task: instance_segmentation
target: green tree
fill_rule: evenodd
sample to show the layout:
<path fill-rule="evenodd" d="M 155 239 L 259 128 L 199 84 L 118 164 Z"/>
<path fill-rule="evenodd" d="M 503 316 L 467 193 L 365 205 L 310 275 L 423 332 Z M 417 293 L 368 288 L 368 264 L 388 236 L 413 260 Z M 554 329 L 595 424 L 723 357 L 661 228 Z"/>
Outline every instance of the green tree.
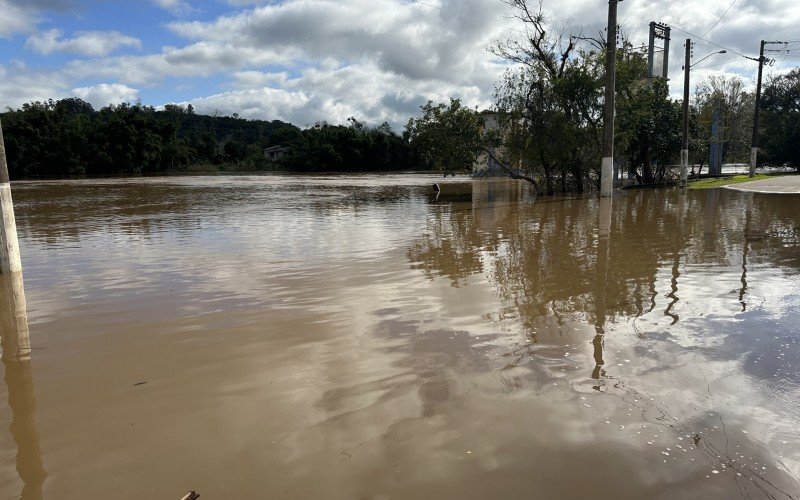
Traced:
<path fill-rule="evenodd" d="M 669 99 L 666 81 L 657 77 L 650 83 L 642 82 L 629 92 L 629 96 L 620 102 L 617 111 L 618 150 L 626 156 L 632 171 L 640 182 L 647 183 L 665 179 L 667 175 L 667 167 L 677 156 L 680 150 L 682 114 L 680 104 Z"/>
<path fill-rule="evenodd" d="M 404 135 L 424 163 L 430 168 L 441 172 L 445 175 L 466 172 L 471 172 L 477 157 L 485 150 L 488 145 L 486 136 L 482 132 L 482 120 L 478 112 L 462 105 L 459 99 L 451 99 L 449 104 L 440 103 L 435 105 L 430 101 L 422 107 L 422 115 L 417 118 L 411 118 L 406 126 Z"/>
<path fill-rule="evenodd" d="M 713 117 L 715 109 L 719 116 L 720 122 L 719 140 L 722 142 L 724 162 L 746 163 L 749 161 L 752 123 L 754 112 L 754 94 L 744 91 L 744 83 L 739 77 L 710 76 L 696 87 L 691 114 L 692 119 L 696 128 L 690 132 L 693 140 L 690 146 L 691 162 L 702 166 L 708 159 Z"/>
<path fill-rule="evenodd" d="M 531 177 L 543 178 L 546 194 L 554 194 L 559 180 L 562 191 L 570 190 L 583 191 L 588 182 L 600 182 L 598 173 L 600 146 L 599 128 L 602 124 L 602 59 L 594 49 L 602 48 L 602 41 L 593 41 L 589 47 L 578 47 L 578 37 L 568 37 L 552 29 L 540 3 L 535 5 L 530 0 L 504 0 L 513 10 L 517 18 L 522 21 L 527 36 L 500 39 L 489 49 L 496 55 L 514 64 L 516 68 L 508 71 L 498 85 L 496 95 L 497 107 L 504 118 L 505 129 L 511 134 L 507 136 L 505 155 L 509 163 L 516 164 Z"/>
<path fill-rule="evenodd" d="M 775 165 L 784 165 L 791 166 L 800 171 L 800 68 L 796 68 L 787 74 L 771 78 L 765 87 L 762 99 L 762 107 L 760 143 L 763 153 L 761 157 L 767 163 Z"/>

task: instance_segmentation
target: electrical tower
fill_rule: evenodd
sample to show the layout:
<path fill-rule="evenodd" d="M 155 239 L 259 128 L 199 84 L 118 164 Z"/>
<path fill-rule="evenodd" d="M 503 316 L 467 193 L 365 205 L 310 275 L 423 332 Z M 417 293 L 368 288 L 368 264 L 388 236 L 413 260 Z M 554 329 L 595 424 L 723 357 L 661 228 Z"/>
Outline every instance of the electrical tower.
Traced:
<path fill-rule="evenodd" d="M 652 21 L 649 26 L 648 63 L 648 78 L 661 77 L 668 80 L 669 49 L 671 28 L 665 24 Z M 656 47 L 655 43 L 656 39 L 663 40 L 663 47 Z"/>

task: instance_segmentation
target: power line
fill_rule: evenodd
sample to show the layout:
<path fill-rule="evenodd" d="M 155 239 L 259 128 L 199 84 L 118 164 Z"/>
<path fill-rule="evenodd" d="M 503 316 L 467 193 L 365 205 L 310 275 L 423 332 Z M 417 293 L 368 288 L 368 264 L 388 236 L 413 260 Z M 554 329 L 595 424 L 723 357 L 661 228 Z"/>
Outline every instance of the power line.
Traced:
<path fill-rule="evenodd" d="M 729 6 L 728 7 L 717 20 L 703 35 L 701 38 L 703 38 L 711 31 L 715 28 L 722 19 L 728 12 L 737 1 L 738 0 L 733 0 Z"/>
<path fill-rule="evenodd" d="M 724 61 L 697 67 L 695 69 L 693 66 L 693 70 L 705 69 L 709 69 L 718 67 L 730 64 L 735 62 L 738 61 L 738 58 L 733 58 Z"/>
<path fill-rule="evenodd" d="M 724 49 L 730 52 L 745 58 L 751 58 L 735 50 L 712 41 L 699 36 L 696 34 L 688 31 L 675 25 L 670 25 L 672 29 L 675 29 L 693 37 L 699 40 L 702 40 L 706 42 L 719 48 Z"/>

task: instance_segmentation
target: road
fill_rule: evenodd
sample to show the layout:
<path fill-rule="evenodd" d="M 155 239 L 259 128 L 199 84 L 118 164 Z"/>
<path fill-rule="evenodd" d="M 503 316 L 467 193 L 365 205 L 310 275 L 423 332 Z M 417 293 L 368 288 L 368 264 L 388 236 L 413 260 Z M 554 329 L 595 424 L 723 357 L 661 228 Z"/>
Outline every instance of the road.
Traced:
<path fill-rule="evenodd" d="M 725 188 L 748 192 L 786 194 L 800 194 L 800 175 L 788 175 L 784 176 L 777 176 L 772 178 L 746 182 L 724 186 Z"/>

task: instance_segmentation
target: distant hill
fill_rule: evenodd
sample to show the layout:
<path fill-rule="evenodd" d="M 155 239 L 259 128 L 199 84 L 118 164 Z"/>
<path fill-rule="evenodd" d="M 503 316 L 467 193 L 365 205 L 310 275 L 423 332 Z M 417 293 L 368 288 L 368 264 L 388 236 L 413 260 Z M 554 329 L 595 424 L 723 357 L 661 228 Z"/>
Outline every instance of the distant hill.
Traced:
<path fill-rule="evenodd" d="M 139 104 L 120 104 L 97 109 L 76 97 L 56 101 L 32 102 L 0 114 L 11 178 L 62 177 L 171 172 L 236 170 L 241 171 L 277 170 L 320 171 L 373 171 L 421 168 L 407 142 L 387 125 L 368 127 L 351 118 L 348 126 L 320 124 L 304 130 L 283 121 L 248 120 L 237 117 L 199 115 L 189 106 L 168 105 L 161 109 Z M 288 153 L 276 163 L 265 158 L 263 149 L 277 145 L 288 147 Z"/>

